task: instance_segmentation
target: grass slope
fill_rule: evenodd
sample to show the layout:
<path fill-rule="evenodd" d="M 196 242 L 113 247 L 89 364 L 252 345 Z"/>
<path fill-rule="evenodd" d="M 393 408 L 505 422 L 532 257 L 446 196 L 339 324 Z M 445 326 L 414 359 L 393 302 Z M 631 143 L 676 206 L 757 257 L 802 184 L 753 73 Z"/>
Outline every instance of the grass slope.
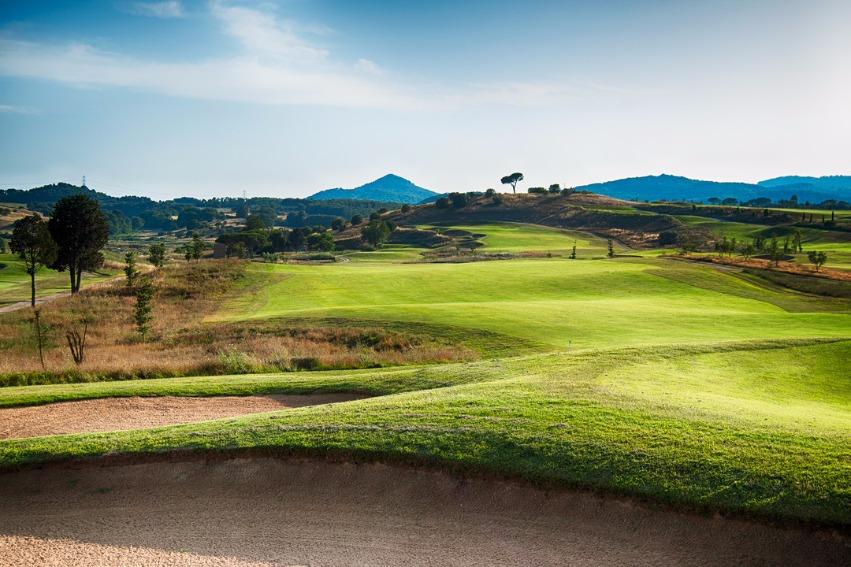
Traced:
<path fill-rule="evenodd" d="M 756 342 L 674 347 L 648 352 L 642 349 L 538 355 L 495 361 L 400 370 L 205 379 L 194 381 L 194 394 L 276 391 L 368 391 L 390 395 L 367 400 L 150 430 L 0 441 L 0 464 L 5 468 L 51 460 L 120 453 L 153 453 L 175 449 L 223 451 L 249 449 L 320 454 L 349 454 L 448 465 L 465 469 L 489 471 L 539 481 L 592 487 L 690 506 L 844 524 L 851 523 L 848 488 L 851 484 L 849 390 L 849 378 L 837 362 L 851 357 L 851 341 Z M 4 403 L 40 392 L 114 395 L 117 389 L 139 393 L 189 393 L 187 380 L 3 389 Z M 753 381 L 735 369 L 743 367 L 757 371 Z"/>
<path fill-rule="evenodd" d="M 23 262 L 14 254 L 0 254 L 0 279 L 0 306 L 6 304 L 29 300 L 31 292 L 30 287 L 30 277 L 26 272 Z M 36 273 L 36 296 L 40 297 L 68 291 L 70 286 L 67 272 L 59 272 L 43 267 Z M 83 286 L 106 280 L 112 277 L 116 272 L 102 269 L 99 273 L 85 273 L 82 282 Z"/>
<path fill-rule="evenodd" d="M 264 282 L 255 294 L 230 301 L 215 318 L 230 320 L 273 317 L 328 317 L 422 323 L 483 330 L 554 348 L 565 348 L 570 340 L 574 347 L 612 348 L 621 346 L 788 337 L 843 336 L 851 330 L 851 313 L 838 311 L 834 303 L 771 291 L 705 266 L 690 266 L 664 260 L 575 260 L 556 259 L 482 262 L 459 264 L 349 264 L 325 266 L 283 265 L 253 265 L 249 271 L 254 281 Z M 704 281 L 722 281 L 722 286 L 711 286 Z"/>

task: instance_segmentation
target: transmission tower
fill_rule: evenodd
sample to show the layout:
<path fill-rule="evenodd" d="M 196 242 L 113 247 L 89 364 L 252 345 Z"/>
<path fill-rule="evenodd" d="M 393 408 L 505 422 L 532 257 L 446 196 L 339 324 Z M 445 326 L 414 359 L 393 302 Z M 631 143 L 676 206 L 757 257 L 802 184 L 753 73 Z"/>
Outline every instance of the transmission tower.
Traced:
<path fill-rule="evenodd" d="M 87 186 L 86 183 L 86 177 L 84 174 L 82 177 L 82 185 L 83 187 Z"/>

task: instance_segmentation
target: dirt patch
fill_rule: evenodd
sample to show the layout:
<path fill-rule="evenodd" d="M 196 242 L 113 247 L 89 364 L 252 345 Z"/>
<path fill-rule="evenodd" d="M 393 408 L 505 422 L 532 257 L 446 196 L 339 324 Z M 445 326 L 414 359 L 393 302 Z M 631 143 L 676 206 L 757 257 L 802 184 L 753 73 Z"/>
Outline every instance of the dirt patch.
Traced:
<path fill-rule="evenodd" d="M 460 480 L 443 473 L 376 464 L 357 464 L 307 460 L 237 459 L 224 461 L 161 463 L 79 468 L 57 467 L 0 475 L 0 563 L 12 565 L 214 565 L 218 566 L 273 565 L 577 565 L 848 565 L 851 549 L 840 536 L 772 527 L 753 523 L 651 509 L 635 503 L 578 492 L 545 492 L 521 484 L 474 479 Z"/>
<path fill-rule="evenodd" d="M 0 439 L 19 438 L 62 434 L 136 429 L 183 423 L 189 423 L 291 408 L 347 401 L 364 397 L 352 394 L 319 394 L 311 395 L 222 396 L 214 397 L 145 397 L 111 398 L 65 402 L 36 406 L 0 409 Z"/>

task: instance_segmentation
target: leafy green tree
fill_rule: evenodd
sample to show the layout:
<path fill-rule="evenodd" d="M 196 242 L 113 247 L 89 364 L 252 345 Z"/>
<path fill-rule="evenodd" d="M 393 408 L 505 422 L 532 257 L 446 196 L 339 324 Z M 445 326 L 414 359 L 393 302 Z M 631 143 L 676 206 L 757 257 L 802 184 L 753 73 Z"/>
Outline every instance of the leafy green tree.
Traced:
<path fill-rule="evenodd" d="M 821 266 L 825 264 L 828 259 L 828 257 L 826 253 L 822 251 L 808 251 L 808 259 L 815 267 L 816 272 L 820 271 Z"/>
<path fill-rule="evenodd" d="M 412 208 L 411 205 L 407 204 L 403 204 L 401 208 L 401 212 L 404 213 L 408 213 L 411 209 Z"/>
<path fill-rule="evenodd" d="M 435 207 L 439 209 L 445 209 L 449 207 L 450 203 L 450 201 L 448 197 L 444 196 L 442 196 L 435 201 Z"/>
<path fill-rule="evenodd" d="M 780 247 L 776 238 L 772 238 L 767 247 L 767 251 L 770 259 L 774 264 L 775 267 L 779 265 L 779 261 L 782 257 L 782 253 Z"/>
<path fill-rule="evenodd" d="M 577 257 L 576 253 L 577 251 L 576 242 L 574 241 L 571 252 L 569 258 L 572 259 L 576 259 Z"/>
<path fill-rule="evenodd" d="M 516 184 L 524 179 L 523 173 L 516 172 L 509 175 L 505 176 L 501 178 L 501 183 L 505 185 L 511 185 L 513 193 L 517 194 L 516 193 Z"/>
<path fill-rule="evenodd" d="M 46 222 L 38 215 L 32 215 L 19 219 L 14 223 L 10 245 L 11 250 L 24 262 L 25 270 L 31 280 L 31 307 L 36 305 L 36 274 L 40 266 L 47 266 L 56 260 L 57 247 L 51 235 Z"/>
<path fill-rule="evenodd" d="M 363 222 L 363 218 L 360 214 L 356 214 L 352 216 L 350 221 L 353 226 L 355 226 L 359 225 Z"/>
<path fill-rule="evenodd" d="M 137 268 L 136 253 L 132 251 L 130 251 L 125 254 L 125 264 L 124 271 L 126 278 L 127 287 L 132 290 L 139 272 Z"/>
<path fill-rule="evenodd" d="M 134 320 L 137 331 L 144 341 L 150 329 L 150 324 L 152 320 L 153 300 L 155 289 L 152 281 L 148 276 L 141 279 L 135 291 L 136 301 L 134 309 Z"/>
<path fill-rule="evenodd" d="M 268 228 L 262 216 L 257 214 L 251 214 L 246 219 L 246 224 L 244 230 L 249 231 L 263 230 Z"/>
<path fill-rule="evenodd" d="M 165 257 L 166 251 L 164 243 L 154 243 L 149 248 L 149 260 L 156 268 L 160 268 L 164 265 L 165 261 Z"/>
<path fill-rule="evenodd" d="M 543 187 L 532 187 L 528 188 L 527 192 L 531 194 L 544 194 L 549 193 L 547 189 Z"/>
<path fill-rule="evenodd" d="M 184 246 L 184 256 L 187 261 L 196 260 L 200 259 L 206 247 L 205 243 L 196 233 L 192 237 L 192 241 L 188 243 Z"/>
<path fill-rule="evenodd" d="M 362 239 L 369 243 L 372 247 L 376 248 L 381 246 L 388 239 L 391 232 L 390 228 L 385 221 L 378 220 L 372 221 L 365 227 L 361 230 Z"/>
<path fill-rule="evenodd" d="M 561 189 L 560 184 L 551 184 L 548 189 L 549 193 L 557 194 L 561 192 Z"/>
<path fill-rule="evenodd" d="M 449 198 L 453 208 L 463 208 L 467 206 L 468 202 L 467 194 L 462 193 L 454 192 L 449 194 Z"/>
<path fill-rule="evenodd" d="M 98 202 L 88 196 L 80 194 L 66 197 L 55 203 L 48 226 L 51 235 L 57 246 L 57 255 L 52 267 L 60 271 L 68 269 L 72 295 L 79 292 L 83 271 L 95 270 L 103 265 L 104 258 L 101 251 L 108 241 L 109 229 L 107 221 Z"/>
<path fill-rule="evenodd" d="M 742 243 L 740 248 L 740 252 L 745 259 L 747 260 L 754 255 L 756 251 L 754 246 L 750 243 Z"/>
<path fill-rule="evenodd" d="M 613 240 L 608 238 L 607 243 L 607 256 L 610 258 L 614 257 L 615 254 L 613 244 Z"/>
<path fill-rule="evenodd" d="M 345 221 L 341 218 L 338 217 L 333 220 L 331 224 L 331 228 L 335 231 L 339 232 L 340 231 L 345 227 Z"/>
<path fill-rule="evenodd" d="M 329 232 L 314 232 L 309 235 L 307 241 L 309 249 L 329 252 L 335 250 L 335 243 L 332 234 Z"/>

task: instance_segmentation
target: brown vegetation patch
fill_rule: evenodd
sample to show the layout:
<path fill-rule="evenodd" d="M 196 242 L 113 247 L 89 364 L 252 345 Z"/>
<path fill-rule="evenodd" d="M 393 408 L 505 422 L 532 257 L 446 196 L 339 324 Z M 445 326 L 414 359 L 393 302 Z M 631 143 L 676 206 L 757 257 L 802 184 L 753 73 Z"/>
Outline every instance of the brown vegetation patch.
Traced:
<path fill-rule="evenodd" d="M 741 267 L 773 272 L 792 274 L 801 276 L 826 279 L 847 282 L 851 282 L 851 272 L 827 267 L 823 267 L 817 272 L 814 267 L 799 263 L 787 261 L 781 261 L 775 266 L 772 260 L 752 257 L 747 259 L 741 257 L 714 255 L 677 255 L 678 258 L 694 261 L 707 262 L 716 264 Z"/>
<path fill-rule="evenodd" d="M 105 287 L 83 291 L 78 296 L 59 299 L 42 307 L 42 319 L 46 326 L 45 369 L 40 364 L 31 309 L 0 316 L 0 347 L 4 352 L 0 365 L 0 385 L 10 385 L 177 376 L 302 370 L 358 368 L 468 360 L 476 357 L 474 351 L 432 336 L 389 330 L 370 325 L 357 327 L 305 322 L 257 321 L 236 324 L 203 322 L 205 316 L 216 310 L 227 292 L 233 289 L 243 276 L 244 264 L 234 259 L 175 264 L 158 273 L 152 330 L 144 342 L 138 334 L 133 323 L 134 298 L 120 281 Z M 78 366 L 74 365 L 65 338 L 66 331 L 76 329 L 82 333 L 84 318 L 88 320 L 85 360 Z"/>
<path fill-rule="evenodd" d="M 175 397 L 171 396 L 151 397 L 110 398 L 64 402 L 45 405 L 0 409 L 0 439 L 19 438 L 76 433 L 125 430 L 204 421 L 255 413 L 354 400 L 364 397 L 351 394 L 317 394 L 308 395 L 221 396 L 217 397 Z"/>

